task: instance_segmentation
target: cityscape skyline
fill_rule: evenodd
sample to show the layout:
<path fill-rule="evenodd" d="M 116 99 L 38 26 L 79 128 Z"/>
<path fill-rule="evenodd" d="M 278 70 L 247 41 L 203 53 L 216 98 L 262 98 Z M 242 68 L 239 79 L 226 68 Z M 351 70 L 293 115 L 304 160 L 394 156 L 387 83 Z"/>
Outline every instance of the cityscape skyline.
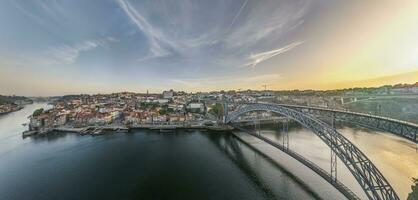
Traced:
<path fill-rule="evenodd" d="M 418 0 L 197 0 L 0 0 L 0 199 L 64 199 L 133 199 L 183 199 L 249 200 L 258 199 L 321 199 L 418 200 Z"/>
<path fill-rule="evenodd" d="M 41 1 L 0 1 L 0 70 L 0 94 L 10 94 L 34 96 L 47 96 L 86 93 L 107 93 L 124 91 L 141 92 L 159 92 L 169 89 L 193 92 L 200 91 L 252 89 L 262 90 L 264 84 L 270 90 L 303 89 L 316 89 L 320 90 L 356 87 L 368 87 L 400 83 L 415 83 L 418 79 L 418 39 L 418 2 L 410 0 L 401 3 L 394 1 L 381 2 L 377 5 L 372 2 L 356 1 L 344 2 L 324 0 L 312 1 L 305 0 L 257 1 L 245 0 L 223 1 L 148 1 L 108 0 L 99 3 L 92 1 L 53 1 L 49 3 Z"/>

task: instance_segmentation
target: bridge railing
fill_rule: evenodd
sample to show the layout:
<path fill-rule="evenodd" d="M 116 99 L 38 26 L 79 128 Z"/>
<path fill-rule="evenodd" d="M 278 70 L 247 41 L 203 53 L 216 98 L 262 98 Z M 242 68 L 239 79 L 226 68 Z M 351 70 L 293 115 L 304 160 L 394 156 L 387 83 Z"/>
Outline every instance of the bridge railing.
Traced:
<path fill-rule="evenodd" d="M 402 120 L 386 117 L 384 116 L 374 115 L 367 113 L 362 113 L 345 110 L 329 108 L 314 106 L 303 106 L 299 105 L 283 104 L 275 104 L 281 106 L 288 107 L 299 108 L 304 109 L 302 108 L 308 109 L 325 110 L 323 111 L 335 112 L 351 114 L 355 115 L 371 117 L 389 121 L 391 121 L 406 125 L 411 126 L 418 128 L 418 124 Z"/>

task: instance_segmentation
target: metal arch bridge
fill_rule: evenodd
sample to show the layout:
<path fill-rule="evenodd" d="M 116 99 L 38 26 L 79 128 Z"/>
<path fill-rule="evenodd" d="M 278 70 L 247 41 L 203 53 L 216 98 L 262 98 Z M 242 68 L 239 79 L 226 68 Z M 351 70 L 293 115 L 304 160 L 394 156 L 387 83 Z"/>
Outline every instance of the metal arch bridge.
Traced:
<path fill-rule="evenodd" d="M 399 198 L 393 188 L 382 174 L 372 162 L 352 143 L 336 130 L 324 122 L 321 121 L 312 116 L 290 108 L 275 104 L 267 104 L 258 103 L 254 104 L 249 104 L 241 106 L 239 109 L 226 116 L 225 123 L 231 123 L 240 116 L 246 113 L 256 111 L 269 111 L 283 115 L 298 122 L 315 133 L 321 140 L 331 148 L 332 152 L 334 152 L 346 166 L 358 182 L 369 199 L 382 200 L 390 199 L 399 200 Z"/>
<path fill-rule="evenodd" d="M 330 118 L 351 123 L 368 128 L 379 130 L 391 133 L 405 138 L 415 143 L 418 143 L 418 124 L 382 116 L 374 115 L 343 110 L 309 106 L 304 106 L 288 104 L 273 104 L 294 109 L 300 111 L 300 112 L 321 117 Z M 209 100 L 208 102 L 215 102 L 220 103 L 224 105 L 224 107 L 230 104 L 234 104 L 238 105 L 243 106 L 251 104 L 257 104 L 259 103 L 241 102 L 212 101 Z"/>
<path fill-rule="evenodd" d="M 418 125 L 416 124 L 391 118 L 374 115 L 352 112 L 348 111 L 331 109 L 318 107 L 303 106 L 283 104 L 276 104 L 278 105 L 300 111 L 300 112 L 304 113 L 323 117 L 327 117 L 356 124 L 361 126 L 384 131 L 392 133 L 405 138 L 413 142 L 418 143 Z"/>
<path fill-rule="evenodd" d="M 303 106 L 287 104 L 273 104 L 297 110 L 303 113 L 344 121 L 359 125 L 365 127 L 388 132 L 405 138 L 415 143 L 418 143 L 418 124 L 416 124 L 404 121 L 386 117 L 368 114 L 354 112 L 342 110 L 332 109 L 319 107 Z M 223 104 L 225 108 L 230 104 L 236 104 L 242 106 L 253 104 L 257 104 L 259 103 L 239 102 L 232 102 L 212 100 L 203 100 L 209 102 L 215 102 Z"/>

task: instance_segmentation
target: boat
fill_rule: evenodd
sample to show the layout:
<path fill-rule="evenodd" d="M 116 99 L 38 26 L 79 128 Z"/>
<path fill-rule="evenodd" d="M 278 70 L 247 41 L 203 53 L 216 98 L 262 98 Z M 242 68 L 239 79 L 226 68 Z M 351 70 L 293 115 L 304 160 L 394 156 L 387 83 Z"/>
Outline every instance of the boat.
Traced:
<path fill-rule="evenodd" d="M 102 135 L 103 133 L 101 129 L 97 129 L 93 131 L 92 135 Z"/>
<path fill-rule="evenodd" d="M 39 132 L 36 131 L 24 131 L 22 134 L 23 138 L 30 136 L 35 135 Z"/>
<path fill-rule="evenodd" d="M 116 129 L 116 132 L 119 133 L 127 133 L 128 131 L 128 129 L 126 128 L 120 128 Z"/>
<path fill-rule="evenodd" d="M 174 129 L 159 129 L 159 132 L 164 133 L 169 133 L 174 132 Z"/>

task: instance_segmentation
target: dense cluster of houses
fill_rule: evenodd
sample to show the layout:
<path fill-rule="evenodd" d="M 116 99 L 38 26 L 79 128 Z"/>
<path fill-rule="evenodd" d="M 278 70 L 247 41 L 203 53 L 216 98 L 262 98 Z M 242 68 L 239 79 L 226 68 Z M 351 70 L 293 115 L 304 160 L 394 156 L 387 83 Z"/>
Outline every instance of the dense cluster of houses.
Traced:
<path fill-rule="evenodd" d="M 0 114 L 3 114 L 11 112 L 16 111 L 22 108 L 21 106 L 13 103 L 7 103 L 5 104 L 0 104 Z"/>
<path fill-rule="evenodd" d="M 103 95 L 83 95 L 65 96 L 59 100 L 53 103 L 53 108 L 46 110 L 37 110 L 30 118 L 30 129 L 35 130 L 39 128 L 63 126 L 78 127 L 97 125 L 117 124 L 134 126 L 141 124 L 170 123 L 177 123 L 189 121 L 203 120 L 207 108 L 205 104 L 195 99 L 193 95 L 189 95 L 181 92 L 177 93 L 171 90 L 165 92 L 161 95 L 151 94 L 140 94 L 127 92 Z"/>
<path fill-rule="evenodd" d="M 22 109 L 24 105 L 33 103 L 33 101 L 25 97 L 19 96 L 6 96 L 0 95 L 0 114 L 3 114 L 13 112 Z"/>

